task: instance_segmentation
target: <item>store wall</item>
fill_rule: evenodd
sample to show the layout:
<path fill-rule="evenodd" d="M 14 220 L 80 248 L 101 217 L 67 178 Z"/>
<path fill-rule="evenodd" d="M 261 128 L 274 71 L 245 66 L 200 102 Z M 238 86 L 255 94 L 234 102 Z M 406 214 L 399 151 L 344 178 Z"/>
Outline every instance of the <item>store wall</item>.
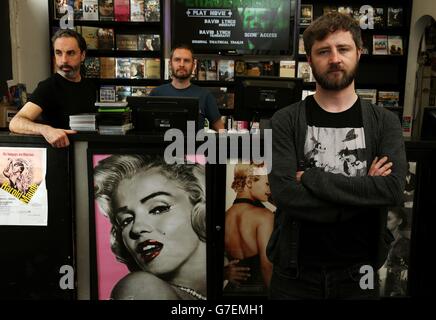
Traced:
<path fill-rule="evenodd" d="M 0 44 L 1 42 L 0 51 L 0 87 L 3 83 L 3 81 L 8 80 L 12 77 L 11 62 L 11 51 L 10 30 L 9 7 L 9 3 L 3 0 L 0 4 Z"/>
<path fill-rule="evenodd" d="M 12 50 L 13 78 L 14 82 L 24 83 L 27 87 L 27 92 L 32 92 L 36 87 L 38 82 L 50 76 L 49 32 L 48 5 L 48 1 L 44 0 L 9 0 L 10 10 L 11 42 Z"/>
<path fill-rule="evenodd" d="M 13 79 L 17 82 L 25 83 L 27 87 L 28 92 L 32 92 L 40 81 L 50 75 L 50 68 L 48 10 L 48 2 L 40 0 L 9 0 L 10 6 L 10 16 L 12 48 Z M 417 56 L 419 44 L 419 40 L 426 20 L 425 16 L 431 16 L 436 19 L 436 5 L 433 1 L 423 0 L 414 0 L 413 5 L 410 35 L 408 62 L 408 68 L 406 78 L 406 85 L 404 105 L 404 115 L 412 115 L 413 111 L 413 106 L 415 86 L 415 77 L 417 66 Z M 166 43 L 167 51 L 170 45 Z"/>
<path fill-rule="evenodd" d="M 436 20 L 436 4 L 434 1 L 422 0 L 414 0 L 413 3 L 408 52 L 408 57 L 405 90 L 404 108 L 403 115 L 406 116 L 412 116 L 418 114 L 418 110 L 414 110 L 414 100 L 416 83 L 417 61 L 420 40 L 425 28 L 432 17 Z M 411 136 L 410 131 L 404 135 L 407 136 Z M 416 108 L 421 108 L 425 106 L 416 106 Z"/>

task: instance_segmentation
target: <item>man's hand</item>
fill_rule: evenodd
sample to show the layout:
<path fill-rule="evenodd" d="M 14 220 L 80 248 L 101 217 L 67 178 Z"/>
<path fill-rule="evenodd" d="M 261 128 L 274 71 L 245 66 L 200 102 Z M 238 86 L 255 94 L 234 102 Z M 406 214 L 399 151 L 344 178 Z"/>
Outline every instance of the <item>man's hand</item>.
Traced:
<path fill-rule="evenodd" d="M 368 172 L 368 176 L 387 176 L 392 172 L 391 167 L 392 169 L 393 163 L 391 162 L 387 162 L 389 158 L 385 156 L 380 159 L 377 157 L 374 159 Z M 304 173 L 304 171 L 297 171 L 296 176 L 296 178 L 297 182 L 301 182 L 301 178 Z"/>
<path fill-rule="evenodd" d="M 368 176 L 387 176 L 392 172 L 391 167 L 392 169 L 393 163 L 391 162 L 387 162 L 389 158 L 385 156 L 380 159 L 377 157 L 374 159 L 368 172 Z"/>
<path fill-rule="evenodd" d="M 240 261 L 236 259 L 229 262 L 224 268 L 224 279 L 229 281 L 231 283 L 238 285 L 241 283 L 239 282 L 246 281 L 250 276 L 250 272 L 249 274 L 250 269 L 249 267 L 245 267 L 237 266 L 238 262 Z"/>
<path fill-rule="evenodd" d="M 23 107 L 11 120 L 9 126 L 10 131 L 15 133 L 24 134 L 35 134 L 42 135 L 48 143 L 57 148 L 65 147 L 69 145 L 69 140 L 66 134 L 73 134 L 77 132 L 73 130 L 69 130 L 57 129 L 45 124 L 35 122 L 35 119 L 41 114 L 43 109 L 36 104 L 31 102 L 27 102 Z"/>
<path fill-rule="evenodd" d="M 304 171 L 297 171 L 296 174 L 296 178 L 297 182 L 301 182 L 301 178 L 304 173 Z"/>
<path fill-rule="evenodd" d="M 220 132 L 220 130 L 224 130 L 225 129 L 223 121 L 222 121 L 220 117 L 219 119 L 214 122 L 211 127 L 213 127 L 211 128 L 217 132 Z"/>
<path fill-rule="evenodd" d="M 77 133 L 76 131 L 72 130 L 59 129 L 46 126 L 48 127 L 42 133 L 47 142 L 51 144 L 52 146 L 56 148 L 60 148 L 69 146 L 69 140 L 67 135 L 69 134 L 73 134 Z"/>

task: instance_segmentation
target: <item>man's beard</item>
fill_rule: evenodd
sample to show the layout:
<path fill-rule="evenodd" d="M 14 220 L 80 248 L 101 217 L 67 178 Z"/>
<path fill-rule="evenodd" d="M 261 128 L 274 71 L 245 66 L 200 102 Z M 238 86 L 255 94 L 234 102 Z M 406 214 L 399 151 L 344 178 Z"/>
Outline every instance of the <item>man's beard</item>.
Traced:
<path fill-rule="evenodd" d="M 323 89 L 333 91 L 339 91 L 343 89 L 348 87 L 353 81 L 357 72 L 358 64 L 356 63 L 355 67 L 350 71 L 348 72 L 340 67 L 339 65 L 335 64 L 330 66 L 325 74 L 320 74 L 312 64 L 312 71 L 313 75 L 317 82 Z M 328 74 L 336 71 L 340 71 L 344 75 L 340 78 L 336 79 L 329 79 Z"/>
<path fill-rule="evenodd" d="M 70 65 L 64 64 L 57 67 L 58 69 L 58 73 L 59 73 L 66 78 L 70 79 L 74 79 L 76 77 L 77 73 L 80 69 L 80 65 L 75 67 L 74 67 Z M 68 68 L 67 71 L 64 71 L 63 68 Z"/>
<path fill-rule="evenodd" d="M 190 78 L 192 73 L 193 68 L 189 69 L 184 68 L 186 71 L 187 72 L 182 75 L 181 74 L 177 74 L 177 70 L 174 69 L 174 67 L 171 67 L 172 74 L 172 78 L 174 78 L 180 80 L 185 80 Z"/>

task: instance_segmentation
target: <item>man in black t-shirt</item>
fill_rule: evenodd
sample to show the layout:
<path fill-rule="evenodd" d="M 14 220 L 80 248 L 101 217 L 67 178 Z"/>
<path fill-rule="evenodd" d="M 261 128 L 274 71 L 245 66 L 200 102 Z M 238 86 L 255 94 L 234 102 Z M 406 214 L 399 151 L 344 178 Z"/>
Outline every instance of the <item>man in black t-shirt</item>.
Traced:
<path fill-rule="evenodd" d="M 68 134 L 77 133 L 72 130 L 68 130 L 69 124 L 69 116 L 73 114 L 93 112 L 96 95 L 93 83 L 90 81 L 81 77 L 80 71 L 80 67 L 85 58 L 86 47 L 86 43 L 82 36 L 73 30 L 65 29 L 61 29 L 52 37 L 57 72 L 49 78 L 40 82 L 28 101 L 11 121 L 9 127 L 12 132 L 26 134 L 40 134 L 54 147 L 65 147 L 69 145 Z M 44 123 L 38 123 L 34 121 L 41 115 Z"/>
<path fill-rule="evenodd" d="M 362 48 L 361 30 L 357 22 L 347 15 L 335 12 L 319 17 L 303 32 L 304 46 L 316 83 L 316 93 L 302 101 L 280 110 L 272 117 L 272 164 L 269 179 L 272 197 L 277 208 L 273 232 L 267 248 L 268 256 L 273 263 L 273 273 L 270 285 L 270 298 L 277 299 L 358 299 L 376 298 L 378 294 L 377 270 L 385 261 L 392 237 L 386 227 L 387 207 L 402 204 L 406 170 L 405 150 L 400 122 L 392 112 L 359 99 L 355 92 L 354 80 Z"/>

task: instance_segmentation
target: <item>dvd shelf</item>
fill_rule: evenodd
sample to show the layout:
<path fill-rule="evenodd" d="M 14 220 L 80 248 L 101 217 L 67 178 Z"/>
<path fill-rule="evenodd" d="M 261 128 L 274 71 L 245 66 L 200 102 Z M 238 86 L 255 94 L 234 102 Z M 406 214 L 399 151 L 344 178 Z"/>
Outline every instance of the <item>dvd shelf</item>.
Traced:
<path fill-rule="evenodd" d="M 251 58 L 240 56 L 233 58 L 225 56 L 211 55 L 203 56 L 197 58 L 197 67 L 192 77 L 194 83 L 208 88 L 216 98 L 219 109 L 222 115 L 228 116 L 233 114 L 235 106 L 235 82 L 238 81 L 238 77 L 244 77 L 249 76 L 253 77 L 268 76 L 275 76 L 290 77 L 295 77 L 295 71 L 290 76 L 292 69 L 288 68 L 286 75 L 282 71 L 281 61 L 269 59 L 270 57 L 266 56 Z"/>
<path fill-rule="evenodd" d="M 88 49 L 82 70 L 84 76 L 93 80 L 99 93 L 99 101 L 105 102 L 124 101 L 128 95 L 144 95 L 149 93 L 151 89 L 161 84 L 163 77 L 163 21 L 162 14 L 164 1 L 160 0 L 49 0 L 50 33 L 51 37 L 61 26 L 61 22 L 69 12 L 73 12 L 71 26 L 84 37 Z M 55 68 L 54 57 L 52 52 L 52 67 Z"/>
<path fill-rule="evenodd" d="M 362 99 L 366 99 L 378 105 L 394 110 L 402 110 L 404 97 L 410 23 L 412 6 L 412 0 L 375 0 L 371 1 L 355 0 L 336 1 L 332 2 L 325 0 L 314 1 L 310 0 L 302 0 L 300 11 L 300 25 L 298 47 L 297 75 L 305 79 L 305 90 L 315 90 L 314 79 L 306 59 L 302 36 L 303 32 L 313 20 L 330 11 L 336 11 L 348 14 L 361 24 L 363 47 L 355 83 L 357 92 Z"/>

